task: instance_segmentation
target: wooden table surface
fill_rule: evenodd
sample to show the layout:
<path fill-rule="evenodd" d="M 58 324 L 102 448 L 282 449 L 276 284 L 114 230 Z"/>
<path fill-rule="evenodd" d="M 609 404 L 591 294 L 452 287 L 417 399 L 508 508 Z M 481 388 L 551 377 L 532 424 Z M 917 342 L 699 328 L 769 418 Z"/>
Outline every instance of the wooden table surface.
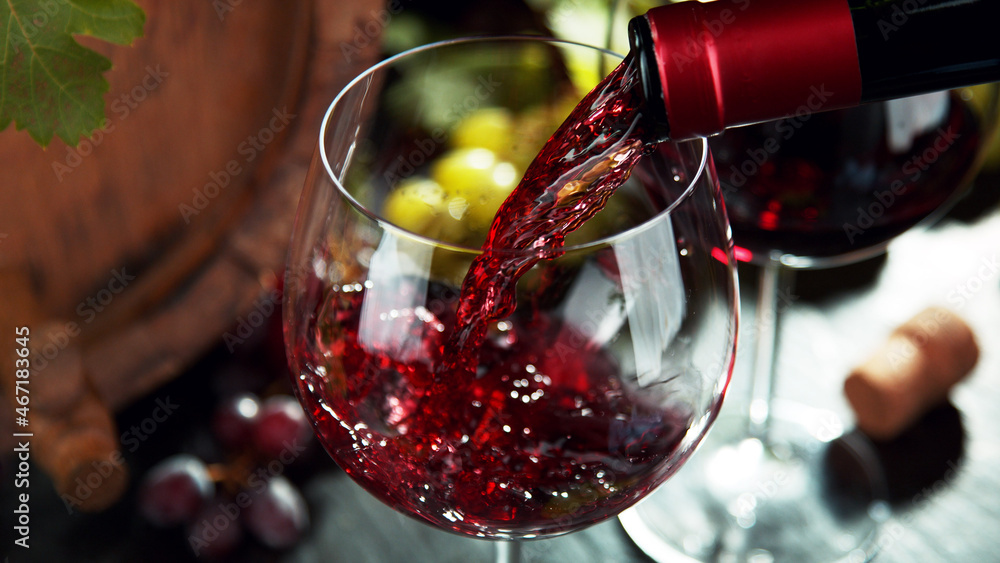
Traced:
<path fill-rule="evenodd" d="M 1000 207 L 1000 181 L 977 188 L 978 197 L 961 205 L 952 217 L 930 230 L 908 233 L 893 243 L 887 257 L 843 269 L 800 272 L 782 322 L 778 395 L 837 412 L 850 424 L 851 415 L 840 389 L 850 367 L 864 359 L 894 327 L 928 305 L 950 306 L 974 328 L 981 348 L 981 360 L 970 377 L 952 392 L 951 406 L 939 410 L 898 442 L 880 447 L 894 500 L 892 516 L 882 528 L 879 563 L 975 563 L 1000 561 L 1000 386 Z M 492 545 L 438 531 L 393 512 L 361 491 L 319 451 L 309 465 L 288 470 L 307 496 L 313 525 L 308 535 L 296 549 L 279 553 L 258 549 L 241 554 L 239 561 L 326 562 L 487 562 L 492 558 Z M 31 474 L 31 550 L 13 548 L 14 472 L 12 457 L 5 451 L 0 488 L 0 553 L 7 552 L 10 561 L 183 561 L 191 559 L 181 530 L 154 531 L 135 514 L 135 487 L 119 505 L 100 515 L 69 513 L 39 471 Z M 147 416 L 156 399 L 171 395 L 188 414 L 168 422 L 128 458 L 136 474 L 184 445 L 211 407 L 200 371 L 225 369 L 229 354 L 209 358 L 189 374 L 118 416 L 121 429 Z M 566 537 L 524 544 L 523 561 L 583 563 L 649 561 L 631 542 L 616 519 Z M 741 269 L 745 322 L 753 322 L 753 268 Z M 744 390 L 750 353 L 741 354 L 734 374 L 733 399 Z"/>

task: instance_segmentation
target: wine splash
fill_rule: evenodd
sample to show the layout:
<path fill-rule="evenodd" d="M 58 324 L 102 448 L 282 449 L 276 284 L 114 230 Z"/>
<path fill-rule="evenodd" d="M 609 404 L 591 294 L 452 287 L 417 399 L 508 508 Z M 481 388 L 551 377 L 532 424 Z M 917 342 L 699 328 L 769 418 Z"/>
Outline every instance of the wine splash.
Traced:
<path fill-rule="evenodd" d="M 444 370 L 475 370 L 477 351 L 484 341 L 489 322 L 508 316 L 515 307 L 514 287 L 520 277 L 539 261 L 560 256 L 565 236 L 578 228 L 601 209 L 617 187 L 624 183 L 642 156 L 652 151 L 657 142 L 650 123 L 643 119 L 643 101 L 638 64 L 630 55 L 580 102 L 531 163 L 516 188 L 498 210 L 482 248 L 482 253 L 473 263 L 463 283 L 456 328 L 449 342 L 450 358 Z"/>
<path fill-rule="evenodd" d="M 692 409 L 680 403 L 662 404 L 655 394 L 633 388 L 624 382 L 615 356 L 600 346 L 578 346 L 583 336 L 560 319 L 538 310 L 519 310 L 511 316 L 513 326 L 502 341 L 487 338 L 476 351 L 479 377 L 452 371 L 446 385 L 433 382 L 443 374 L 434 368 L 449 355 L 444 346 L 456 320 L 453 311 L 431 312 L 385 306 L 400 313 L 380 324 L 394 339 L 376 346 L 365 338 L 364 303 L 373 297 L 364 289 L 334 295 L 326 302 L 317 331 L 318 354 L 304 347 L 296 353 L 323 367 L 325 379 L 302 397 L 324 445 L 341 467 L 374 495 L 394 507 L 450 531 L 492 537 L 556 534 L 613 516 L 649 492 L 673 469 L 663 461 L 675 452 L 693 421 Z M 388 280 L 401 304 L 426 290 L 429 300 L 453 300 L 455 289 L 433 282 L 423 291 L 417 279 L 399 278 Z M 403 342 L 415 343 L 420 349 L 403 355 L 391 345 Z"/>

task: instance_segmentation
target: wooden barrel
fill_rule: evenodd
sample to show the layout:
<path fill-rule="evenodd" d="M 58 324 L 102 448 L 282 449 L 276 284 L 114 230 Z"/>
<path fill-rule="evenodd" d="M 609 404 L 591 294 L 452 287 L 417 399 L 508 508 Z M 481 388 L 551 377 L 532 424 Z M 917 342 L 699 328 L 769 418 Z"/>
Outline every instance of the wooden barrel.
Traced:
<path fill-rule="evenodd" d="M 56 140 L 45 150 L 12 127 L 0 134 L 0 157 L 6 166 L 0 190 L 0 339 L 5 342 L 0 373 L 7 402 L 16 407 L 16 328 L 29 326 L 32 364 L 29 425 L 34 457 L 74 507 L 100 510 L 118 498 L 127 482 L 118 436 L 110 413 L 159 387 L 197 359 L 261 299 L 270 299 L 284 259 L 296 202 L 314 148 L 323 111 L 342 86 L 375 58 L 378 33 L 386 12 L 376 0 L 136 0 L 148 13 L 144 37 L 126 48 L 81 38 L 81 42 L 111 58 L 106 126 L 74 149 Z M 84 499 L 72 496 L 78 480 L 101 470 L 101 485 Z M 3 424 L 12 425 L 16 416 L 3 414 Z"/>

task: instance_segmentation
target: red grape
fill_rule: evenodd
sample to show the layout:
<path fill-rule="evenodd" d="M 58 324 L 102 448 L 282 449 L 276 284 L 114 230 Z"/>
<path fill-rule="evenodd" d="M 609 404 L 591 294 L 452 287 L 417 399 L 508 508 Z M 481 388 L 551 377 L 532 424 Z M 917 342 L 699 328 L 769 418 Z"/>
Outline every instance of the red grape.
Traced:
<path fill-rule="evenodd" d="M 250 393 L 240 393 L 225 400 L 217 407 L 212 420 L 212 430 L 214 435 L 223 446 L 237 451 L 249 445 L 253 436 L 254 427 L 260 410 L 259 398 Z"/>
<path fill-rule="evenodd" d="M 224 559 L 240 545 L 243 535 L 242 527 L 238 519 L 240 513 L 237 505 L 232 502 L 221 497 L 217 497 L 214 501 L 203 509 L 198 515 L 189 529 L 188 542 L 195 555 L 203 559 L 214 560 Z"/>
<path fill-rule="evenodd" d="M 257 449 L 265 456 L 272 459 L 277 458 L 286 450 L 293 452 L 297 451 L 296 447 L 304 444 L 311 437 L 311 428 L 302 408 L 294 397 L 287 395 L 277 395 L 267 399 L 262 405 L 253 428 L 253 438 Z"/>
<path fill-rule="evenodd" d="M 263 544 L 276 549 L 283 549 L 294 545 L 308 528 L 309 518 L 305 501 L 295 487 L 285 478 L 279 475 L 269 480 L 265 488 L 255 496 L 245 513 L 245 523 L 248 529 L 252 531 Z"/>
<path fill-rule="evenodd" d="M 154 525 L 165 527 L 191 521 L 214 491 L 214 486 L 205 464 L 196 457 L 185 454 L 179 454 L 166 459 L 149 471 L 144 478 L 139 494 L 139 507 L 143 515 Z"/>

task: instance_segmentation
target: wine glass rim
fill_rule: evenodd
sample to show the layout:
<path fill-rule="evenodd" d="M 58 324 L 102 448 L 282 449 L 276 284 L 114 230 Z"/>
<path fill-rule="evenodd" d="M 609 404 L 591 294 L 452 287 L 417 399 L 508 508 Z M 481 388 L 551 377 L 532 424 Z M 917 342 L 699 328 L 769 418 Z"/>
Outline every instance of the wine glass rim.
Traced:
<path fill-rule="evenodd" d="M 319 134 L 318 143 L 321 160 L 328 178 L 340 193 L 356 210 L 383 227 L 420 242 L 455 251 L 480 254 L 483 248 L 452 243 L 410 231 L 392 222 L 356 199 L 335 174 L 329 160 L 325 139 L 328 125 L 335 110 L 343 97 L 357 85 L 378 71 L 412 55 L 444 47 L 475 43 L 506 42 L 532 42 L 572 47 L 581 47 L 621 59 L 625 56 L 609 49 L 584 43 L 539 35 L 485 35 L 472 37 L 463 37 L 434 42 L 415 47 L 388 57 L 368 67 L 341 89 L 328 107 L 323 117 Z M 584 249 L 607 246 L 618 240 L 630 237 L 661 221 L 677 207 L 689 198 L 707 170 L 710 151 L 707 138 L 701 137 L 682 141 L 665 141 L 679 145 L 701 144 L 701 149 L 697 171 L 692 174 L 684 191 L 663 209 L 638 224 L 592 240 L 561 246 L 560 253 L 568 253 Z M 521 249 L 490 248 L 492 252 L 504 252 L 537 254 L 545 251 L 537 248 Z"/>

